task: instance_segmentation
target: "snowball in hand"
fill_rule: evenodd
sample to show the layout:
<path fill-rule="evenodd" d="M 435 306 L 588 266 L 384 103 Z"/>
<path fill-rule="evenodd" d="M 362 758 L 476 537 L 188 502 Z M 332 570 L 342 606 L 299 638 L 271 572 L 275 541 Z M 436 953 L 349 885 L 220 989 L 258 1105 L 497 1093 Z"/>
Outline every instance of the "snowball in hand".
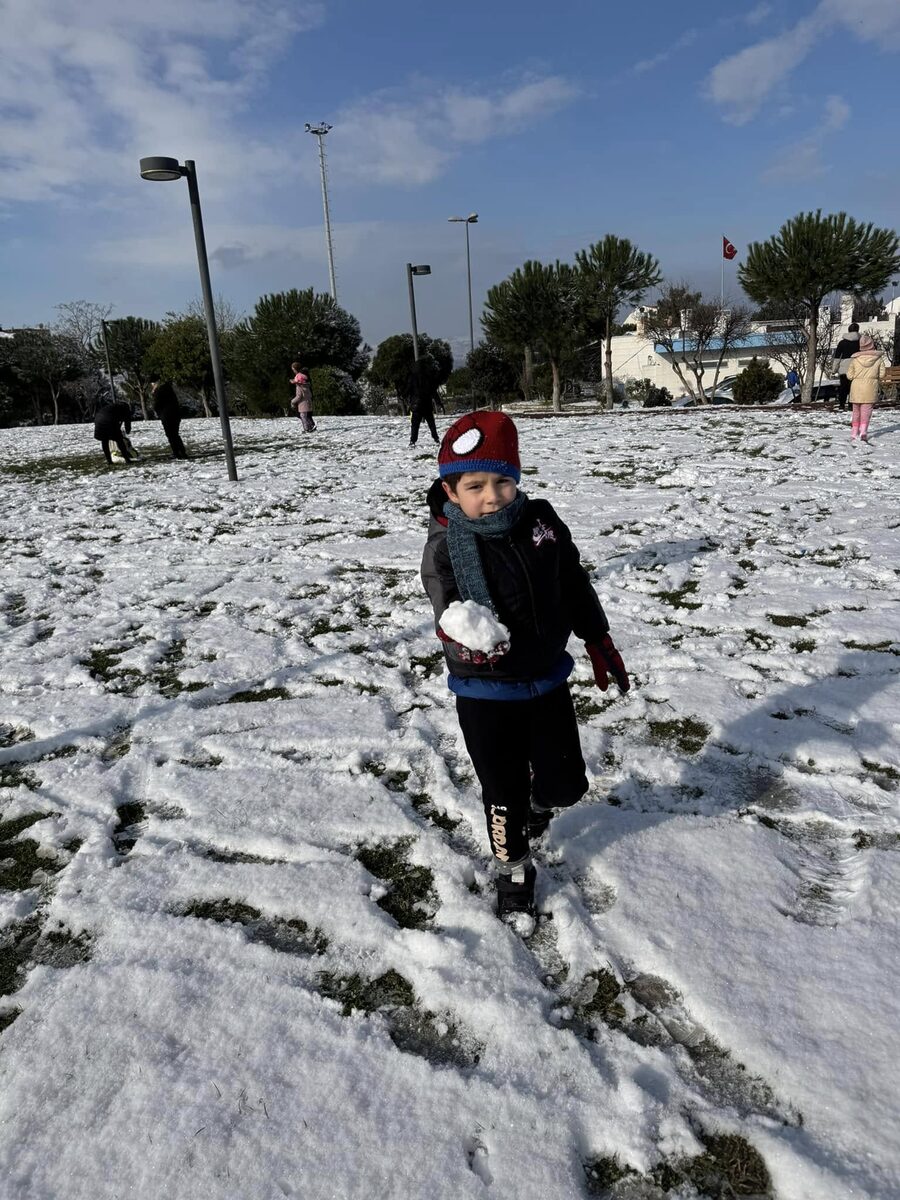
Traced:
<path fill-rule="evenodd" d="M 502 643 L 509 643 L 510 637 L 508 629 L 496 619 L 491 610 L 471 600 L 451 602 L 440 619 L 440 627 L 450 638 L 471 650 L 489 654 Z"/>

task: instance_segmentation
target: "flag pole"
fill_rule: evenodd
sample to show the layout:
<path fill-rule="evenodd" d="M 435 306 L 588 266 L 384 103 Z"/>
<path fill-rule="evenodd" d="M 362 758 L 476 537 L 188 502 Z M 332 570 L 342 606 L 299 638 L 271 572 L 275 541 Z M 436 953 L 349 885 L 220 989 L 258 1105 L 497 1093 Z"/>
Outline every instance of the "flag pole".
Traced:
<path fill-rule="evenodd" d="M 725 254 L 724 249 L 725 239 L 723 234 L 723 240 L 721 250 L 721 287 L 720 300 L 721 306 L 724 310 L 724 295 L 725 273 Z"/>

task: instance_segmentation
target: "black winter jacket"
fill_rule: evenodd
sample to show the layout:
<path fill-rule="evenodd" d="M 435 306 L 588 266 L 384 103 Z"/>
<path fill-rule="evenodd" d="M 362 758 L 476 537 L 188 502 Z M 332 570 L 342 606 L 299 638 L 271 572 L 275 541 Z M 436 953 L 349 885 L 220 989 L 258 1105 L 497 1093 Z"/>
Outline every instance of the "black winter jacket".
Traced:
<path fill-rule="evenodd" d="M 179 400 L 174 387 L 171 382 L 164 382 L 159 384 L 152 396 L 152 404 L 157 417 L 164 422 L 176 419 L 181 415 Z"/>
<path fill-rule="evenodd" d="M 461 677 L 481 676 L 502 681 L 534 680 L 548 676 L 555 669 L 572 633 L 589 644 L 600 641 L 610 627 L 566 526 L 548 501 L 528 499 L 517 522 L 506 537 L 478 539 L 485 578 L 500 621 L 510 630 L 510 650 L 493 665 L 462 662 L 455 656 L 452 644 L 444 643 L 445 657 L 451 674 Z M 434 609 L 436 631 L 447 605 L 461 599 L 451 563 L 442 508 L 446 497 L 438 480 L 427 494 L 432 517 L 421 566 L 421 577 Z"/>
<path fill-rule="evenodd" d="M 98 440 L 111 440 L 121 435 L 121 425 L 124 424 L 126 433 L 130 434 L 132 413 L 129 405 L 123 402 L 105 404 L 95 412 L 94 431 L 94 438 Z"/>

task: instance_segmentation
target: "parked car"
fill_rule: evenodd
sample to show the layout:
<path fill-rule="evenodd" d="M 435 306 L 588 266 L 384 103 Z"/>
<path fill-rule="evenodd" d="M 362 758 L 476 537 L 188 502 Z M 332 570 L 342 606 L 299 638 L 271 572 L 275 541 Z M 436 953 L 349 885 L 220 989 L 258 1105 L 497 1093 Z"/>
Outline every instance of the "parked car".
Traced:
<path fill-rule="evenodd" d="M 713 392 L 718 393 L 731 387 L 737 377 L 736 375 L 730 375 L 720 378 L 715 386 L 711 385 L 703 389 L 704 393 L 707 397 L 711 397 Z"/>

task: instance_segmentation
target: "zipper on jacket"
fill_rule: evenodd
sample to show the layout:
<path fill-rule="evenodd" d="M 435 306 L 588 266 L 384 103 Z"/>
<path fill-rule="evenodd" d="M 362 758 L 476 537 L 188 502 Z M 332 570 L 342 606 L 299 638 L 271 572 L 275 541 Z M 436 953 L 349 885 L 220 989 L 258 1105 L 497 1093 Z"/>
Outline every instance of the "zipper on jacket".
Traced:
<path fill-rule="evenodd" d="M 541 637 L 541 629 L 538 617 L 534 594 L 532 584 L 524 556 L 514 542 L 511 535 L 508 541 L 513 552 L 519 561 L 525 577 L 531 604 L 535 628 L 538 636 Z"/>

